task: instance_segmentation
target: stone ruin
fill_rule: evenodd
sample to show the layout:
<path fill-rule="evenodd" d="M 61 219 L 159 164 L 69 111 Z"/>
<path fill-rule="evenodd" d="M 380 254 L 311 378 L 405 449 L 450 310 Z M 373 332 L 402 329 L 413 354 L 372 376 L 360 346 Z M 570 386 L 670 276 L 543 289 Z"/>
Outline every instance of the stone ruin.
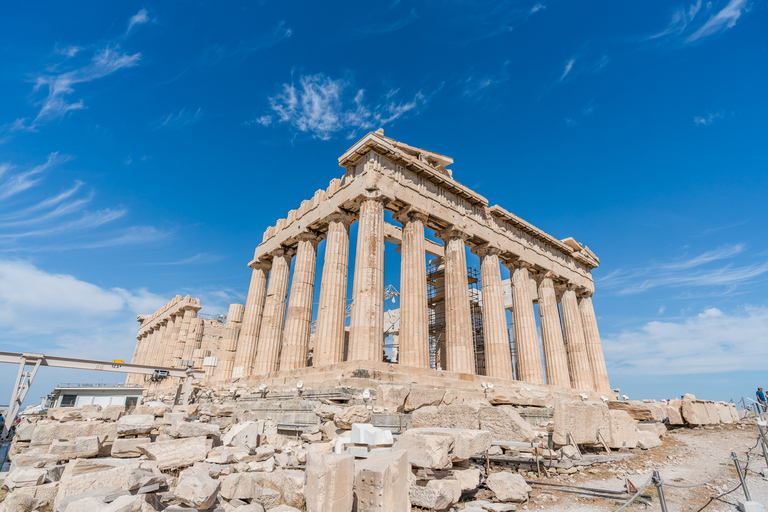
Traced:
<path fill-rule="evenodd" d="M 619 400 L 610 387 L 591 298 L 594 288 L 591 272 L 600 263 L 594 253 L 571 238 L 559 241 L 453 180 L 450 158 L 394 141 L 380 131 L 366 135 L 338 160 L 347 173 L 266 230 L 251 262 L 252 277 L 245 305 L 232 304 L 226 317 L 203 317 L 199 299 L 177 296 L 151 315 L 142 316 L 132 362 L 151 366 L 205 369 L 206 379 L 196 383 L 191 404 L 177 404 L 179 383 L 170 378 L 130 376 L 127 381 L 148 387 L 143 404 L 129 412 L 123 407 L 62 408 L 24 417 L 11 446 L 11 468 L 2 486 L 10 492 L 0 504 L 0 511 L 135 512 L 198 510 L 252 512 L 399 512 L 411 510 L 509 511 L 526 502 L 531 490 L 525 477 L 560 479 L 590 466 L 626 458 L 659 445 L 668 428 L 738 422 L 735 405 L 699 400 L 691 395 L 668 402 Z M 402 259 L 397 363 L 386 356 L 384 341 L 384 241 L 398 244 Z M 350 223 L 359 222 L 349 327 L 345 326 Z M 480 257 L 480 294 L 472 295 L 465 255 L 466 244 Z M 318 242 L 326 243 L 316 324 L 312 320 Z M 510 300 L 505 302 L 500 264 L 510 268 Z M 513 327 L 511 341 L 506 322 L 506 309 L 512 310 Z M 425 229 L 432 230 L 444 245 L 425 239 Z M 402 228 L 384 222 L 387 209 Z M 542 340 L 538 336 L 534 305 L 538 308 Z"/>

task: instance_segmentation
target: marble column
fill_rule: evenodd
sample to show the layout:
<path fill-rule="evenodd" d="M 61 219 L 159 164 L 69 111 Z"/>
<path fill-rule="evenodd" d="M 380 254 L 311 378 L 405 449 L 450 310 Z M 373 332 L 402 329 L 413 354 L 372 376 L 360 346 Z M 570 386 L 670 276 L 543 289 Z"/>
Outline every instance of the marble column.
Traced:
<path fill-rule="evenodd" d="M 533 302 L 530 292 L 530 278 L 527 264 L 518 261 L 510 266 L 513 307 L 512 313 L 513 317 L 513 339 L 517 361 L 518 374 L 517 380 L 539 384 L 545 384 L 538 334 L 534 315 Z"/>
<path fill-rule="evenodd" d="M 551 274 L 546 273 L 538 275 L 538 302 L 544 354 L 544 358 L 547 377 L 547 384 L 568 388 L 571 384 L 568 366 L 568 358 L 564 341 L 556 293 Z"/>
<path fill-rule="evenodd" d="M 148 357 L 151 349 L 150 348 L 153 342 L 153 336 L 156 331 L 156 327 L 154 326 L 145 330 L 145 338 L 143 343 L 140 349 L 138 360 L 139 364 L 145 365 L 150 364 L 146 361 L 148 361 Z"/>
<path fill-rule="evenodd" d="M 483 332 L 485 352 L 486 376 L 513 380 L 514 376 L 505 309 L 499 257 L 500 249 L 485 244 L 472 250 L 480 257 Z"/>
<path fill-rule="evenodd" d="M 223 382 L 231 379 L 234 360 L 237 349 L 238 341 L 241 329 L 245 308 L 242 304 L 231 304 L 229 308 L 223 334 L 221 348 L 219 352 L 219 358 L 218 365 L 215 372 L 215 380 Z"/>
<path fill-rule="evenodd" d="M 171 315 L 169 319 L 169 325 L 166 331 L 166 335 L 163 341 L 164 347 L 162 363 L 164 367 L 170 367 L 172 362 L 175 346 L 178 341 L 178 334 L 180 330 L 182 321 L 182 314 L 179 310 L 178 314 Z"/>
<path fill-rule="evenodd" d="M 587 292 L 579 295 L 578 304 L 585 336 L 586 349 L 594 384 L 594 390 L 599 392 L 609 394 L 611 390 L 600 337 L 598 329 L 596 317 L 593 306 L 591 293 Z"/>
<path fill-rule="evenodd" d="M 428 217 L 427 213 L 409 206 L 393 217 L 402 224 L 400 295 L 399 352 L 398 363 L 405 366 L 429 368 L 430 364 L 429 341 L 429 322 L 427 301 L 426 258 L 424 236 L 424 224 Z"/>
<path fill-rule="evenodd" d="M 297 236 L 298 243 L 288 306 L 286 316 L 279 366 L 280 370 L 290 370 L 307 367 L 312 318 L 315 278 L 316 273 L 318 234 L 311 232 L 306 232 Z"/>
<path fill-rule="evenodd" d="M 262 317 L 266 295 L 267 284 L 271 263 L 258 262 L 254 264 L 248 293 L 245 306 L 245 310 L 237 349 L 233 365 L 232 378 L 252 375 L 259 333 L 262 322 Z"/>
<path fill-rule="evenodd" d="M 348 360 L 383 361 L 383 304 L 384 282 L 384 211 L 383 198 L 378 192 L 368 191 L 360 203 L 360 208 L 353 287 L 353 294 L 348 353 Z"/>
<path fill-rule="evenodd" d="M 591 391 L 594 387 L 589 359 L 587 353 L 583 327 L 574 286 L 568 285 L 562 293 L 561 302 L 562 316 L 565 336 L 571 387 L 580 390 Z"/>
<path fill-rule="evenodd" d="M 159 328 L 155 334 L 150 353 L 148 355 L 147 364 L 154 366 L 163 366 L 164 345 L 163 345 L 167 330 L 169 326 L 169 319 L 164 319 L 160 324 Z"/>
<path fill-rule="evenodd" d="M 286 309 L 287 296 L 290 274 L 291 260 L 294 254 L 294 250 L 281 248 L 272 252 L 272 268 L 267 290 L 263 312 L 263 319 L 259 333 L 257 350 L 252 373 L 258 376 L 276 371 L 278 367 Z"/>
<path fill-rule="evenodd" d="M 176 342 L 174 344 L 174 350 L 171 365 L 173 367 L 181 367 L 181 362 L 186 349 L 186 345 L 188 340 L 188 336 L 191 324 L 193 318 L 196 318 L 197 312 L 194 308 L 185 308 L 183 311 L 180 326 L 178 333 Z"/>
<path fill-rule="evenodd" d="M 354 219 L 352 215 L 340 212 L 335 212 L 328 219 L 328 229 L 325 245 L 325 254 L 321 282 L 317 320 L 314 341 L 313 366 L 317 366 L 342 362 L 344 355 L 344 348 L 349 250 L 349 227 Z"/>
<path fill-rule="evenodd" d="M 194 351 L 198 346 L 198 335 L 202 332 L 203 326 L 203 320 L 197 317 L 197 311 L 195 311 L 190 320 L 190 324 L 187 331 L 182 356 L 182 360 L 187 361 L 194 361 Z"/>
<path fill-rule="evenodd" d="M 465 234 L 455 228 L 437 233 L 437 236 L 445 242 L 445 310 L 446 332 L 446 367 L 448 371 L 471 374 L 475 374 L 475 363 L 474 344 L 471 317 L 465 247 Z"/>
<path fill-rule="evenodd" d="M 131 361 L 132 364 L 140 364 L 139 359 L 142 347 L 145 343 L 146 339 L 146 331 L 137 336 L 137 341 Z M 127 374 L 126 379 L 126 384 L 130 384 L 135 383 L 139 380 L 140 374 Z"/>

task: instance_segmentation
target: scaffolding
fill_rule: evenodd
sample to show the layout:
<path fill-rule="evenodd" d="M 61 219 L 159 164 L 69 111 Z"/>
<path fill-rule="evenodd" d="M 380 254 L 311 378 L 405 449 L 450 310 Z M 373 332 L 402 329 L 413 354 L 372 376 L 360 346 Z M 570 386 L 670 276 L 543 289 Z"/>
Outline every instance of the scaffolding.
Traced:
<path fill-rule="evenodd" d="M 445 340 L 446 336 L 445 327 L 445 269 L 443 263 L 427 265 L 428 305 L 430 357 L 430 368 L 435 369 L 445 369 Z M 476 375 L 486 375 L 482 312 L 482 301 L 479 286 L 479 274 L 476 268 L 470 266 L 467 271 L 469 291 L 472 334 L 475 357 L 475 365 Z"/>

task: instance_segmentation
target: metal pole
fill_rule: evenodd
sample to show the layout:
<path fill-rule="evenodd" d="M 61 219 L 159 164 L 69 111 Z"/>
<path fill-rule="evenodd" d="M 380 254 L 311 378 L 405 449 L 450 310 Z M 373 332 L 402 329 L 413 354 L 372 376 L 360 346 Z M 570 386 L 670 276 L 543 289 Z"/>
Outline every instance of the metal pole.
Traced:
<path fill-rule="evenodd" d="M 765 436 L 759 423 L 757 425 L 758 427 L 760 442 L 762 449 L 763 454 L 766 464 L 767 466 L 768 464 L 768 451 L 766 447 L 766 441 Z"/>
<path fill-rule="evenodd" d="M 15 407 L 14 406 L 18 397 L 19 387 L 25 367 L 26 357 L 22 356 L 19 362 L 19 368 L 14 385 L 6 414 L 5 420 L 2 426 L 2 433 L 0 436 L 0 440 L 5 440 L 9 433 L 9 426 L 14 420 L 14 418 L 10 416 Z"/>
<path fill-rule="evenodd" d="M 731 457 L 733 458 L 736 469 L 747 501 L 752 501 L 746 483 L 744 476 L 742 473 L 739 461 L 737 456 L 735 452 L 732 452 Z"/>
<path fill-rule="evenodd" d="M 652 477 L 652 481 L 656 487 L 659 497 L 662 512 L 667 512 L 667 508 L 664 494 L 662 481 L 660 475 L 658 471 L 654 471 Z"/>

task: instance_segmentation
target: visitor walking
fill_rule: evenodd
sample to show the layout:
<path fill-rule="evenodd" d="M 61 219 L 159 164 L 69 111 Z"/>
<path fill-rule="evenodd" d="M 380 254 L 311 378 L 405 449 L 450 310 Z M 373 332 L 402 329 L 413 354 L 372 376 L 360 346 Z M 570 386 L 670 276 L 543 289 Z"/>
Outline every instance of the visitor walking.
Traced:
<path fill-rule="evenodd" d="M 766 412 L 768 408 L 768 403 L 766 403 L 766 397 L 763 391 L 763 387 L 758 387 L 757 392 L 756 390 L 756 395 L 759 407 L 760 406 L 762 406 L 762 412 Z"/>

